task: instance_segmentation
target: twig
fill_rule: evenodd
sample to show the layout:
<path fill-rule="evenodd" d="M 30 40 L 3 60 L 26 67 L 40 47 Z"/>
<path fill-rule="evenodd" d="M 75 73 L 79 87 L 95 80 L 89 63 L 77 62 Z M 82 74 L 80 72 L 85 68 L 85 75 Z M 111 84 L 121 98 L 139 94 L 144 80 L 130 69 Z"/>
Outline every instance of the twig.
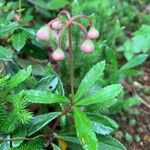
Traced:
<path fill-rule="evenodd" d="M 19 137 L 15 138 L 3 139 L 0 138 L 0 142 L 14 141 L 19 140 L 24 140 L 31 141 L 36 139 L 40 137 L 45 137 L 45 135 L 38 135 L 38 136 L 31 138 Z"/>

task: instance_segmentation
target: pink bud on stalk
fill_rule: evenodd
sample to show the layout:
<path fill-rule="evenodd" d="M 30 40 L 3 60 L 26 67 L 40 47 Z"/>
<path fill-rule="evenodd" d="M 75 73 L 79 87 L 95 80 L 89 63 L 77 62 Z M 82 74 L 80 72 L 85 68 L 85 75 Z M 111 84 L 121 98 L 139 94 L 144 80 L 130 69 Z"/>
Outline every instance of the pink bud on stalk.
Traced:
<path fill-rule="evenodd" d="M 91 40 L 88 39 L 86 40 L 82 43 L 80 48 L 83 52 L 87 53 L 91 53 L 94 49 L 94 45 Z"/>
<path fill-rule="evenodd" d="M 52 56 L 51 54 L 52 58 L 56 61 L 60 61 L 64 60 L 65 56 L 65 54 L 61 48 L 57 48 L 57 49 L 53 51 Z"/>
<path fill-rule="evenodd" d="M 48 41 L 50 38 L 50 28 L 46 25 L 42 27 L 37 31 L 36 35 L 37 37 L 37 38 L 44 41 Z"/>
<path fill-rule="evenodd" d="M 95 39 L 97 39 L 99 36 L 99 31 L 93 27 L 92 26 L 88 32 L 88 38 L 92 40 Z"/>
<path fill-rule="evenodd" d="M 57 31 L 61 30 L 63 26 L 61 21 L 58 20 L 54 21 L 51 25 L 52 29 L 57 30 Z"/>

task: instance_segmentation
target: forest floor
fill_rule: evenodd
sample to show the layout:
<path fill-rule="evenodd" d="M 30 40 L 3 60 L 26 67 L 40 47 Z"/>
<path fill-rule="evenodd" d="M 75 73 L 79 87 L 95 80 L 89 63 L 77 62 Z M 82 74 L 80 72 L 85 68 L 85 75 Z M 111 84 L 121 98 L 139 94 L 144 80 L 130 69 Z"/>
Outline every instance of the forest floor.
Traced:
<path fill-rule="evenodd" d="M 141 97 L 142 101 L 142 103 L 138 106 L 136 106 L 127 112 L 124 112 L 123 117 L 119 116 L 116 118 L 120 126 L 120 131 L 122 131 L 122 133 L 117 138 L 122 141 L 122 143 L 126 146 L 127 150 L 150 150 L 150 60 L 148 60 L 145 64 L 145 65 L 141 67 L 141 71 L 142 69 L 144 73 L 142 76 L 134 78 L 133 79 L 133 84 L 129 87 L 126 89 L 134 95 L 135 94 L 137 94 Z"/>

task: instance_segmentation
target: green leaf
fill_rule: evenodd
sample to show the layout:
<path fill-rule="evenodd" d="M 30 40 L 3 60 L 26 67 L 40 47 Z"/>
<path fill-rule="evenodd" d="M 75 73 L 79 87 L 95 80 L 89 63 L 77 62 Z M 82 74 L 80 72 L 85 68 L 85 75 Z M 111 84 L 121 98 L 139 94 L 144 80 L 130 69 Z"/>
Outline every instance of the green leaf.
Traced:
<path fill-rule="evenodd" d="M 93 66 L 83 79 L 81 82 L 81 85 L 80 83 L 79 87 L 75 96 L 75 100 L 77 101 L 78 100 L 89 90 L 90 90 L 90 89 L 98 79 L 99 79 L 103 72 L 105 67 L 105 61 L 102 61 Z"/>
<path fill-rule="evenodd" d="M 108 137 L 102 136 L 98 138 L 99 142 L 98 141 L 99 145 L 99 149 L 97 150 L 126 150 L 126 148 L 121 144 L 123 143 L 121 143 L 117 140 L 111 137 Z"/>
<path fill-rule="evenodd" d="M 134 69 L 126 69 L 128 70 L 123 70 L 119 73 L 123 74 L 127 76 L 138 76 L 143 74 L 143 71 Z"/>
<path fill-rule="evenodd" d="M 0 38 L 3 38 L 11 33 L 19 27 L 19 23 L 15 22 L 11 23 L 5 26 L 0 29 Z"/>
<path fill-rule="evenodd" d="M 128 61 L 126 64 L 121 67 L 120 71 L 126 70 L 132 68 L 141 64 L 147 59 L 148 55 L 146 54 L 141 54 L 137 56 L 136 56 Z"/>
<path fill-rule="evenodd" d="M 116 97 L 122 90 L 122 86 L 119 84 L 111 84 L 113 85 L 106 86 L 106 87 L 99 90 L 93 94 L 80 100 L 75 104 L 78 106 L 85 105 L 89 105 L 97 103 L 101 103 L 102 104 L 108 101 L 110 101 Z"/>
<path fill-rule="evenodd" d="M 26 42 L 27 38 L 26 34 L 25 33 L 20 31 L 21 32 L 17 32 L 19 33 L 13 35 L 12 38 L 12 43 L 14 48 L 19 52 L 24 46 Z"/>
<path fill-rule="evenodd" d="M 68 98 L 64 97 L 66 96 L 57 95 L 48 91 L 36 90 L 26 90 L 25 93 L 26 96 L 25 97 L 26 100 L 32 103 L 38 103 L 45 104 L 60 103 L 66 103 L 68 102 Z"/>
<path fill-rule="evenodd" d="M 0 60 L 7 61 L 11 61 L 13 56 L 13 51 L 4 47 L 0 46 Z"/>
<path fill-rule="evenodd" d="M 108 59 L 111 63 L 113 66 L 114 67 L 116 67 L 113 69 L 117 70 L 118 67 L 117 54 L 115 53 L 116 52 L 110 49 L 106 49 L 106 55 Z"/>
<path fill-rule="evenodd" d="M 48 8 L 51 10 L 57 10 L 61 8 L 62 8 L 68 4 L 69 4 L 68 0 L 51 0 L 48 4 Z"/>
<path fill-rule="evenodd" d="M 30 75 L 32 71 L 32 67 L 30 66 L 28 66 L 26 70 L 22 70 L 20 71 L 10 79 L 6 88 L 7 90 L 8 91 L 14 88 L 27 79 Z"/>
<path fill-rule="evenodd" d="M 38 131 L 53 120 L 58 117 L 61 113 L 59 112 L 51 112 L 53 113 L 49 113 L 36 116 L 32 119 L 28 126 L 29 126 L 28 135 L 29 136 Z"/>
<path fill-rule="evenodd" d="M 32 21 L 33 17 L 34 16 L 29 15 L 27 16 L 25 16 L 20 22 L 20 24 L 24 25 L 31 21 Z"/>
<path fill-rule="evenodd" d="M 74 112 L 75 124 L 77 136 L 80 141 L 82 145 L 85 150 L 96 150 L 98 149 L 98 145 L 96 136 L 93 129 L 92 125 L 90 121 L 84 113 L 79 110 L 79 108 L 74 108 L 73 110 Z"/>
<path fill-rule="evenodd" d="M 90 113 L 86 113 L 89 119 L 90 119 L 93 126 L 94 130 L 97 134 L 101 134 L 104 135 L 112 133 L 114 130 L 118 128 L 118 127 L 117 123 L 113 120 L 103 115 L 99 114 Z"/>

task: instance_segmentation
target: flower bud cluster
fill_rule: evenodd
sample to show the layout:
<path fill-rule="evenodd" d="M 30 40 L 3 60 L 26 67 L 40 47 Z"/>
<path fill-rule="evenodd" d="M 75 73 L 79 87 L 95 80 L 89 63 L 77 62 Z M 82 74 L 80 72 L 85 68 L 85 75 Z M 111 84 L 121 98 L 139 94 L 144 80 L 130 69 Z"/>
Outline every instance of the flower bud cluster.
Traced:
<path fill-rule="evenodd" d="M 52 35 L 51 36 L 52 30 L 56 32 L 56 31 L 58 32 L 62 30 L 63 29 L 63 25 L 61 21 L 60 20 L 56 18 L 56 19 L 52 21 L 51 25 L 46 25 L 42 27 L 38 30 L 36 34 L 37 38 L 43 41 L 49 41 Z M 83 43 L 82 43 L 80 47 L 81 51 L 85 52 L 86 53 L 90 53 L 94 51 L 94 45 L 92 41 L 93 40 L 97 39 L 99 36 L 99 31 L 93 26 L 91 26 L 91 27 L 87 33 L 86 38 Z M 61 61 L 65 59 L 65 54 L 63 50 L 61 49 L 60 44 L 57 49 L 53 51 L 52 55 L 50 56 L 56 61 Z"/>

